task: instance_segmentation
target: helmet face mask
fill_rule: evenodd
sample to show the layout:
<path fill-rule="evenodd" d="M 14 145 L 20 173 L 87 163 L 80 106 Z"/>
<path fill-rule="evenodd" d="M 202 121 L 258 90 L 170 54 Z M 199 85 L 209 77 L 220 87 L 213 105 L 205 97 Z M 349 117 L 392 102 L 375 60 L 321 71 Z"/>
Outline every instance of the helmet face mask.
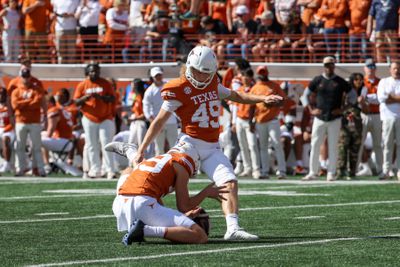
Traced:
<path fill-rule="evenodd" d="M 209 85 L 213 79 L 216 73 L 218 64 L 217 59 L 212 49 L 208 47 L 204 46 L 197 46 L 189 53 L 188 58 L 186 64 L 186 70 L 185 75 L 188 81 L 197 89 L 203 89 Z M 204 78 L 206 75 L 207 73 L 208 77 Z"/>

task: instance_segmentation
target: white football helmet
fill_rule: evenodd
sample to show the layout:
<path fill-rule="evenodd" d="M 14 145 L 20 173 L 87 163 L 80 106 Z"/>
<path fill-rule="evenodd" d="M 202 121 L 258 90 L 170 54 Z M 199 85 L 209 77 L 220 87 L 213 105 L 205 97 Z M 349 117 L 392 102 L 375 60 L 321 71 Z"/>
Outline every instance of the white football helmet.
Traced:
<path fill-rule="evenodd" d="M 215 75 L 217 71 L 218 64 L 216 56 L 212 49 L 208 47 L 204 46 L 197 46 L 192 49 L 188 56 L 186 64 L 186 69 L 185 76 L 194 87 L 198 89 L 203 89 L 209 84 L 210 84 Z M 192 68 L 197 70 L 203 73 L 209 74 L 209 77 L 203 81 L 199 81 L 193 76 Z"/>
<path fill-rule="evenodd" d="M 188 161 L 188 165 L 192 170 L 191 177 L 196 175 L 199 168 L 199 164 L 200 158 L 198 153 L 196 149 L 192 144 L 182 141 L 178 143 L 167 152 L 170 153 L 182 153 L 187 155 L 193 160 L 194 164 L 194 166 L 189 162 Z"/>

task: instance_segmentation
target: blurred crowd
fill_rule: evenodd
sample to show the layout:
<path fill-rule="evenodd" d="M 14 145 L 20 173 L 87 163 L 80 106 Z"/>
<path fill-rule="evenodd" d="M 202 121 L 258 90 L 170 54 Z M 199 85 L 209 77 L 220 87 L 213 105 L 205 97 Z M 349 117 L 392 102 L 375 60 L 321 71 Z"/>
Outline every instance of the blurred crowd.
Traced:
<path fill-rule="evenodd" d="M 285 99 L 282 107 L 267 108 L 263 103 L 254 105 L 223 102 L 220 118 L 220 143 L 225 153 L 235 167 L 235 173 L 240 177 L 252 177 L 256 179 L 268 179 L 271 175 L 283 180 L 289 175 L 303 175 L 303 180 L 313 180 L 322 175 L 329 181 L 340 179 L 354 179 L 358 176 L 374 175 L 384 180 L 397 176 L 400 180 L 400 157 L 396 157 L 396 152 L 400 150 L 400 87 L 400 62 L 392 62 L 386 78 L 376 78 L 376 65 L 374 59 L 366 59 L 364 68 L 348 77 L 339 77 L 335 72 L 336 59 L 332 56 L 325 56 L 322 61 L 323 65 L 322 74 L 315 77 L 307 84 L 290 81 L 278 82 L 270 81 L 268 66 L 260 66 L 255 70 L 246 59 L 239 57 L 234 59 L 234 67 L 230 67 L 221 78 L 222 85 L 230 89 L 248 93 L 281 95 Z M 93 61 L 82 70 L 84 80 L 72 91 L 64 88 L 51 95 L 44 88 L 40 80 L 32 75 L 31 61 L 25 59 L 21 64 L 19 74 L 0 90 L 0 128 L 2 161 L 0 172 L 13 172 L 17 177 L 30 173 L 37 176 L 45 176 L 52 172 L 60 171 L 86 178 L 106 177 L 110 179 L 116 178 L 119 171 L 130 164 L 125 159 L 104 150 L 104 146 L 111 141 L 122 141 L 140 145 L 150 124 L 158 114 L 162 105 L 161 90 L 165 82 L 162 67 L 154 67 L 148 70 L 148 78 L 135 78 L 121 95 L 114 79 L 101 77 L 101 66 Z M 162 154 L 175 144 L 180 130 L 180 121 L 174 116 L 169 119 L 154 143 L 146 150 L 146 157 Z"/>
<path fill-rule="evenodd" d="M 373 57 L 379 62 L 391 62 L 398 52 L 399 22 L 400 0 L 217 0 L 213 1 L 197 0 L 43 0 L 2 0 L 2 9 L 0 13 L 2 25 L 2 48 L 4 56 L 3 60 L 7 62 L 17 62 L 19 56 L 27 56 L 36 62 L 49 63 L 74 63 L 92 59 L 104 62 L 125 62 L 172 61 L 184 55 L 199 43 L 212 47 L 219 59 L 221 67 L 226 67 L 226 62 L 240 56 L 251 61 L 272 62 L 276 61 L 307 62 L 319 62 L 325 54 L 333 55 L 338 62 L 362 62 L 369 57 Z"/>

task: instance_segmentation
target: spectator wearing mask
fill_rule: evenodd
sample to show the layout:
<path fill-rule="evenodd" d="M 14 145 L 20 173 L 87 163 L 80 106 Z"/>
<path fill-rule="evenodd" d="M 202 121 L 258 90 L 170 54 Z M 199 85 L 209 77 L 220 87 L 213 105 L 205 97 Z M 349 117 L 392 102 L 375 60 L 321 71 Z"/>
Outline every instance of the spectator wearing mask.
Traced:
<path fill-rule="evenodd" d="M 45 91 L 40 83 L 35 82 L 35 81 L 30 74 L 30 69 L 24 66 L 21 70 L 21 83 L 18 84 L 11 94 L 11 104 L 15 114 L 16 126 L 15 125 L 16 139 L 16 152 L 17 156 L 15 176 L 23 176 L 27 169 L 26 162 L 26 147 L 29 134 L 31 140 L 32 150 L 32 174 L 39 176 L 46 176 L 41 150 L 41 131 L 42 127 L 40 123 L 41 117 L 41 108 L 46 106 Z M 43 110 L 46 115 L 47 109 Z"/>

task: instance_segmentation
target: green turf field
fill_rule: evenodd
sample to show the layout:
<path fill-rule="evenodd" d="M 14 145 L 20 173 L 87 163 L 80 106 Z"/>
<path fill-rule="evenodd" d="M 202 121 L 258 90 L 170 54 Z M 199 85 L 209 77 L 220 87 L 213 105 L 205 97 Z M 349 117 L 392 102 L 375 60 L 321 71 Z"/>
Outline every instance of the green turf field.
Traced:
<path fill-rule="evenodd" d="M 225 220 L 216 201 L 206 200 L 203 206 L 210 214 L 212 226 L 209 243 L 204 245 L 185 245 L 173 244 L 160 239 L 148 239 L 145 244 L 126 247 L 121 244 L 122 233 L 116 232 L 116 224 L 111 208 L 115 190 L 116 181 L 96 180 L 88 181 L 80 179 L 63 177 L 43 178 L 12 178 L 0 177 L 0 266 L 80 266 L 84 265 L 101 266 L 302 266 L 400 266 L 400 183 L 394 180 L 382 182 L 370 179 L 354 181 L 326 182 L 322 180 L 313 182 L 300 182 L 298 177 L 283 181 L 272 180 L 262 181 L 240 179 L 240 223 L 248 231 L 259 235 L 261 239 L 256 242 L 226 242 L 222 239 L 225 232 Z M 189 184 L 193 194 L 209 182 L 202 177 Z M 174 206 L 174 196 L 170 195 L 165 202 L 167 206 Z"/>

